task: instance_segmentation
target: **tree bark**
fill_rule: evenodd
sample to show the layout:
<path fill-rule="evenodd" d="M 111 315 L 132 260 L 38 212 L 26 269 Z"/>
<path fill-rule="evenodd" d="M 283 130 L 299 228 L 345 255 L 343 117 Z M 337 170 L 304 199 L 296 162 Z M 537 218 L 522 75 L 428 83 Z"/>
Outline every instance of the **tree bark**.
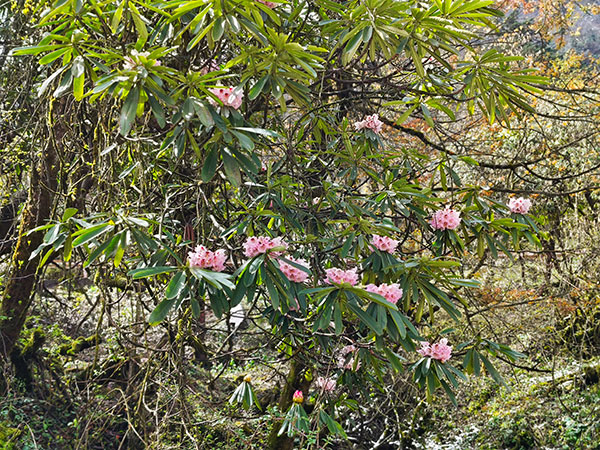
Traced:
<path fill-rule="evenodd" d="M 18 212 L 21 205 L 27 198 L 27 192 L 21 191 L 11 197 L 5 205 L 0 208 L 0 256 L 12 252 L 16 241 L 13 237 L 17 222 Z"/>
<path fill-rule="evenodd" d="M 32 300 L 38 272 L 39 256 L 29 259 L 42 242 L 44 231 L 27 234 L 30 230 L 44 224 L 51 218 L 52 208 L 58 183 L 59 170 L 57 154 L 67 132 L 68 100 L 64 97 L 54 104 L 49 113 L 49 118 L 39 157 L 38 163 L 31 169 L 30 184 L 26 206 L 23 211 L 18 231 L 17 242 L 12 256 L 9 270 L 4 284 L 5 288 L 0 301 L 0 358 L 8 361 L 25 323 Z"/>

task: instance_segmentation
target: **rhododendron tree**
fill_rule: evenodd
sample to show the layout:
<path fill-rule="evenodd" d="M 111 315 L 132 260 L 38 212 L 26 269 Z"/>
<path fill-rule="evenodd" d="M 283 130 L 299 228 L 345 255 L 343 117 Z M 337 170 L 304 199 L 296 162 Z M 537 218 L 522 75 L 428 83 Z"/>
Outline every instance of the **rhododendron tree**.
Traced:
<path fill-rule="evenodd" d="M 294 0 L 280 3 L 230 0 L 189 2 L 177 0 L 155 2 L 58 2 L 38 15 L 39 26 L 48 32 L 37 44 L 14 51 L 14 56 L 35 55 L 42 66 L 39 93 L 50 104 L 56 101 L 78 102 L 95 122 L 86 137 L 107 129 L 92 152 L 89 141 L 77 148 L 87 167 L 105 167 L 103 174 L 89 175 L 98 189 L 106 189 L 114 200 L 72 209 L 68 200 L 75 187 L 56 202 L 61 214 L 35 230 L 46 233 L 37 250 L 42 267 L 53 254 L 78 261 L 101 277 L 122 275 L 139 295 L 150 324 L 168 330 L 168 336 L 185 346 L 193 324 L 207 328 L 206 317 L 223 336 L 216 347 L 192 341 L 214 360 L 253 357 L 234 348 L 236 332 L 228 325 L 232 309 L 242 305 L 252 311 L 253 329 L 274 345 L 255 349 L 257 361 L 287 361 L 278 408 L 268 445 L 274 449 L 292 448 L 294 436 L 325 429 L 344 439 L 343 412 L 356 407 L 347 398 L 336 397 L 334 387 L 381 384 L 410 368 L 429 400 L 440 388 L 450 397 L 465 373 L 479 373 L 480 362 L 499 383 L 490 355 L 514 360 L 521 354 L 469 331 L 471 339 L 458 332 L 442 339 L 438 321 L 466 328 L 471 306 L 462 293 L 479 285 L 465 273 L 465 254 L 509 252 L 524 237 L 537 245 L 535 217 L 512 218 L 500 198 L 483 195 L 481 187 L 461 183 L 460 169 L 477 163 L 470 158 L 453 157 L 424 135 L 437 120 L 453 121 L 458 110 L 475 115 L 475 105 L 489 121 L 507 121 L 507 114 L 532 112 L 525 98 L 545 80 L 493 49 L 481 54 L 467 42 L 489 31 L 489 20 L 499 14 L 488 0 L 331 2 Z M 259 405 L 253 390 L 258 382 L 243 381 L 230 400 L 248 409 Z M 329 394 L 308 414 L 302 405 L 307 403 L 314 372 L 330 374 L 315 383 Z M 419 137 L 427 145 L 420 148 L 392 139 L 398 133 Z M 525 200 L 510 211 L 526 214 Z M 403 125 L 411 118 L 420 119 L 418 128 Z M 213 252 L 199 242 L 222 248 Z"/>

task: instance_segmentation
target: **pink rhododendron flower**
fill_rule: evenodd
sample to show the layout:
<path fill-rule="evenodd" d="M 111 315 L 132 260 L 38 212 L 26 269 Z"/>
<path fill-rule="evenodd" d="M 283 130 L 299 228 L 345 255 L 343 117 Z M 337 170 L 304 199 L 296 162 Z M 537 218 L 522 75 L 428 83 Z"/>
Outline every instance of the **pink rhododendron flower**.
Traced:
<path fill-rule="evenodd" d="M 372 284 L 367 285 L 365 288 L 366 291 L 378 294 L 384 297 L 387 301 L 391 303 L 396 304 L 403 294 L 403 290 L 399 286 L 399 284 L 395 283 L 390 285 L 384 283 L 379 286 Z"/>
<path fill-rule="evenodd" d="M 226 250 L 220 249 L 214 252 L 209 250 L 204 245 L 198 245 L 194 251 L 188 253 L 188 259 L 191 267 L 208 268 L 220 272 L 225 269 L 225 264 L 227 257 Z"/>
<path fill-rule="evenodd" d="M 325 270 L 326 274 L 326 282 L 330 284 L 336 284 L 347 283 L 353 286 L 358 283 L 358 276 L 356 268 L 347 270 L 345 271 L 341 269 L 337 268 L 331 268 Z"/>
<path fill-rule="evenodd" d="M 273 238 L 263 236 L 253 237 L 249 237 L 243 245 L 244 249 L 244 255 L 251 258 L 260 254 L 263 254 L 272 249 L 278 247 L 282 247 L 287 250 L 287 243 L 279 237 Z M 274 257 L 282 255 L 283 251 L 270 252 Z"/>
<path fill-rule="evenodd" d="M 270 8 L 274 8 L 276 5 L 277 7 L 277 3 L 272 2 L 263 0 L 256 0 L 259 2 L 265 5 Z"/>
<path fill-rule="evenodd" d="M 237 109 L 241 106 L 243 98 L 243 93 L 240 92 L 231 87 L 227 88 L 213 88 L 208 90 L 215 95 L 222 102 L 224 106 L 231 107 Z M 209 102 L 217 107 L 217 102 L 213 98 L 209 98 Z"/>
<path fill-rule="evenodd" d="M 223 271 L 225 267 L 225 263 L 227 258 L 227 254 L 225 250 L 221 249 L 215 251 L 213 256 L 214 260 L 213 265 L 213 270 L 216 271 Z"/>
<path fill-rule="evenodd" d="M 430 357 L 434 359 L 438 360 L 444 363 L 451 358 L 452 347 L 447 344 L 448 340 L 444 338 L 439 341 L 439 342 L 432 345 L 428 342 L 421 342 L 421 349 L 418 350 L 418 353 L 426 357 Z"/>
<path fill-rule="evenodd" d="M 510 198 L 508 206 L 512 213 L 523 214 L 527 214 L 530 208 L 532 203 L 530 199 L 522 198 L 523 197 L 516 198 L 512 197 L 514 198 Z"/>
<path fill-rule="evenodd" d="M 293 397 L 292 399 L 294 403 L 303 403 L 304 398 L 303 395 L 302 391 L 298 390 L 296 390 L 293 395 Z"/>
<path fill-rule="evenodd" d="M 439 210 L 434 213 L 430 223 L 433 228 L 439 230 L 454 230 L 459 226 L 461 222 L 460 213 L 448 207 L 442 210 Z"/>
<path fill-rule="evenodd" d="M 399 241 L 393 239 L 385 236 L 373 235 L 372 239 L 372 243 L 378 250 L 392 254 L 396 249 L 396 248 L 399 243 Z"/>
<path fill-rule="evenodd" d="M 380 121 L 378 115 L 374 113 L 374 115 L 367 116 L 364 120 L 355 122 L 354 125 L 356 131 L 366 128 L 371 130 L 376 133 L 380 133 L 382 129 L 383 122 Z"/>
<path fill-rule="evenodd" d="M 356 354 L 357 350 L 354 345 L 347 345 L 340 350 L 337 359 L 337 366 L 344 369 L 351 370 L 354 368 L 354 364 L 356 361 L 356 370 L 360 369 L 360 360 L 358 360 L 358 356 Z M 348 354 L 354 354 L 348 360 Z"/>
<path fill-rule="evenodd" d="M 282 260 L 279 260 L 280 269 L 287 278 L 291 281 L 299 283 L 305 282 L 309 275 L 308 273 Z M 287 259 L 295 263 L 308 268 L 309 266 L 308 262 L 303 259 L 296 259 L 289 257 Z"/>
<path fill-rule="evenodd" d="M 337 384 L 335 379 L 320 376 L 316 379 L 315 383 L 316 387 L 320 390 L 324 391 L 325 392 L 333 392 L 335 389 Z"/>

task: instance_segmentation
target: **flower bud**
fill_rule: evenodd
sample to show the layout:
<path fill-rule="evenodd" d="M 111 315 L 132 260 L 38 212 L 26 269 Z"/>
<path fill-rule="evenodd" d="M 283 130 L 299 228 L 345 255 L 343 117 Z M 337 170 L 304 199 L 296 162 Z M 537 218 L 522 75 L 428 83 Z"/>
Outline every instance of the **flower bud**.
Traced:
<path fill-rule="evenodd" d="M 304 400 L 302 391 L 298 390 L 297 389 L 293 395 L 293 402 L 296 403 L 300 404 L 303 403 L 303 399 Z"/>

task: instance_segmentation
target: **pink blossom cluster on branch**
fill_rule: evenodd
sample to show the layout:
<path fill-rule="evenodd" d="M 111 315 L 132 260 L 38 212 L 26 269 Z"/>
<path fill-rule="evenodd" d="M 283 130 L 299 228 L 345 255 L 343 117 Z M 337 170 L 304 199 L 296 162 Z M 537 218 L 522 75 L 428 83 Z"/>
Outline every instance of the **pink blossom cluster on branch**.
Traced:
<path fill-rule="evenodd" d="M 257 0 L 258 2 L 263 4 L 270 8 L 274 8 L 276 5 L 277 7 L 277 3 L 272 2 L 264 0 Z"/>
<path fill-rule="evenodd" d="M 387 236 L 373 235 L 372 239 L 372 243 L 378 250 L 392 254 L 394 253 L 399 243 L 399 241 L 393 239 Z"/>
<path fill-rule="evenodd" d="M 333 392 L 336 388 L 337 383 L 335 379 L 326 377 L 319 376 L 315 381 L 315 384 L 318 389 L 325 392 Z"/>
<path fill-rule="evenodd" d="M 325 282 L 329 284 L 338 284 L 347 283 L 354 287 L 358 282 L 358 276 L 356 268 L 347 270 L 343 270 L 338 268 L 331 268 L 325 270 L 326 276 Z"/>
<path fill-rule="evenodd" d="M 459 226 L 461 222 L 460 213 L 448 207 L 442 210 L 439 210 L 434 213 L 430 223 L 433 228 L 437 230 L 454 230 Z"/>
<path fill-rule="evenodd" d="M 225 263 L 227 258 L 227 254 L 225 250 L 221 249 L 214 251 L 215 252 L 208 250 L 204 245 L 198 245 L 194 251 L 188 253 L 188 258 L 190 266 L 195 267 L 212 269 L 213 271 L 222 272 L 225 268 Z"/>
<path fill-rule="evenodd" d="M 275 257 L 282 255 L 289 245 L 280 237 L 272 238 L 265 236 L 253 236 L 248 238 L 243 245 L 244 249 L 244 255 L 251 258 L 261 254 L 267 253 L 270 250 L 275 248 L 282 247 L 283 251 L 276 251 L 269 253 Z"/>
<path fill-rule="evenodd" d="M 280 259 L 279 262 L 280 269 L 285 276 L 291 281 L 299 283 L 306 281 L 309 275 L 306 271 L 300 269 L 292 265 L 285 261 Z M 289 257 L 286 259 L 304 267 L 309 268 L 309 264 L 304 258 L 296 259 Z"/>
<path fill-rule="evenodd" d="M 365 288 L 366 291 L 378 294 L 384 297 L 387 301 L 391 303 L 396 304 L 403 294 L 403 290 L 401 289 L 397 283 L 391 284 L 390 285 L 384 283 L 378 286 L 374 284 L 368 284 Z"/>
<path fill-rule="evenodd" d="M 225 106 L 237 109 L 241 106 L 243 98 L 243 94 L 232 87 L 227 88 L 213 88 L 208 90 L 215 95 L 223 104 Z M 208 101 L 215 106 L 219 104 L 211 97 Z"/>
<path fill-rule="evenodd" d="M 428 342 L 421 342 L 421 349 L 418 350 L 418 353 L 425 357 L 430 357 L 444 363 L 451 358 L 452 348 L 451 346 L 447 345 L 448 341 L 445 337 L 438 342 L 439 343 L 431 344 Z"/>
<path fill-rule="evenodd" d="M 337 356 L 337 364 L 338 368 L 344 368 L 342 369 L 352 370 L 356 361 L 356 370 L 360 369 L 360 360 L 358 360 L 357 349 L 354 345 L 347 345 L 340 350 Z M 349 354 L 353 355 L 348 360 Z"/>
<path fill-rule="evenodd" d="M 355 131 L 359 131 L 362 129 L 369 129 L 376 133 L 381 133 L 382 129 L 383 122 L 378 118 L 380 117 L 377 114 L 371 115 L 365 117 L 362 121 L 358 121 L 354 123 Z"/>
<path fill-rule="evenodd" d="M 523 197 L 516 198 L 512 197 L 514 198 L 510 198 L 508 206 L 512 213 L 521 214 L 527 214 L 530 208 L 532 203 L 530 199 L 522 198 Z"/>

